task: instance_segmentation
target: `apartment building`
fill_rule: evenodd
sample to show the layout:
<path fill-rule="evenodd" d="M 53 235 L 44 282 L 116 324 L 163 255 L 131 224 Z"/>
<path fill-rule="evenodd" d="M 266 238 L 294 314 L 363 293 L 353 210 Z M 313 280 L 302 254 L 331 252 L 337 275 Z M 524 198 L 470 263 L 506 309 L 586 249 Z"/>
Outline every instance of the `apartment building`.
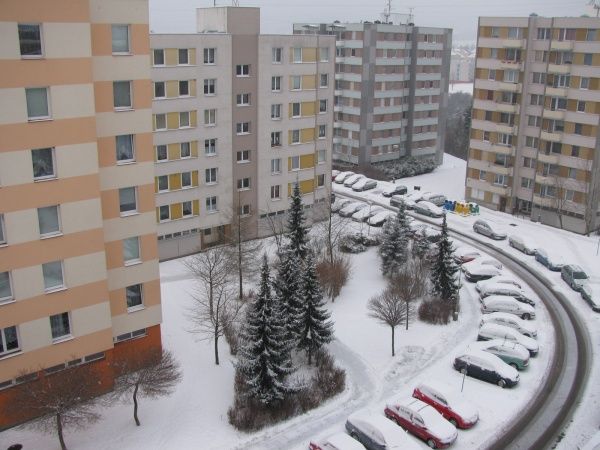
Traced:
<path fill-rule="evenodd" d="M 451 55 L 450 74 L 450 83 L 459 82 L 473 82 L 474 78 L 475 60 L 475 47 L 460 46 L 452 49 Z"/>
<path fill-rule="evenodd" d="M 156 214 L 160 258 L 165 259 L 192 253 L 223 240 L 236 224 L 243 226 L 245 239 L 268 235 L 285 220 L 292 184 L 298 181 L 309 220 L 329 197 L 333 127 L 333 99 L 335 38 L 327 36 L 260 35 L 260 9 L 244 7 L 214 7 L 197 9 L 197 34 L 153 34 L 150 38 L 152 53 L 153 107 Z"/>
<path fill-rule="evenodd" d="M 442 162 L 445 134 L 445 112 L 447 107 L 452 29 L 417 27 L 412 24 L 403 25 L 363 22 L 364 23 L 294 24 L 294 34 L 328 34 L 336 36 L 336 46 L 333 159 L 364 166 L 376 162 L 394 160 L 406 156 L 427 157 L 435 160 L 438 165 Z"/>
<path fill-rule="evenodd" d="M 465 198 L 497 210 L 528 215 L 534 220 L 584 234 L 599 227 L 598 206 L 600 196 L 599 165 L 600 63 L 600 19 L 587 17 L 570 18 L 548 18 L 532 16 L 520 18 L 483 17 L 479 19 L 476 72 Z"/>
<path fill-rule="evenodd" d="M 5 0 L 0 11 L 0 190 L 0 404 L 10 405 L 15 384 L 30 382 L 77 364 L 95 364 L 103 373 L 99 391 L 112 389 L 112 362 L 133 351 L 160 346 L 161 309 L 154 197 L 154 154 L 152 142 L 152 104 L 147 0 Z M 4 414 L 0 419 L 0 429 L 25 419 Z"/>

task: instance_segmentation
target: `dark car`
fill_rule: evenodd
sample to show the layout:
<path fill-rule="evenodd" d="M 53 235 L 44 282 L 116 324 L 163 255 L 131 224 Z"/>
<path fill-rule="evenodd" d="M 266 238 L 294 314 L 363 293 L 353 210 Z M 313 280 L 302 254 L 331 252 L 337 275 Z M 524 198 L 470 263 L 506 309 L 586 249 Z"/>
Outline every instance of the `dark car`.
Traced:
<path fill-rule="evenodd" d="M 520 379 L 517 370 L 507 364 L 496 356 L 485 352 L 481 350 L 472 350 L 466 352 L 455 358 L 454 365 L 455 370 L 472 377 L 495 384 L 503 388 L 506 386 L 511 387 L 516 385 Z"/>
<path fill-rule="evenodd" d="M 407 193 L 408 191 L 407 187 L 403 185 L 393 185 L 389 187 L 384 189 L 383 188 L 382 194 L 383 196 L 388 198 L 393 196 L 394 195 L 403 195 Z"/>

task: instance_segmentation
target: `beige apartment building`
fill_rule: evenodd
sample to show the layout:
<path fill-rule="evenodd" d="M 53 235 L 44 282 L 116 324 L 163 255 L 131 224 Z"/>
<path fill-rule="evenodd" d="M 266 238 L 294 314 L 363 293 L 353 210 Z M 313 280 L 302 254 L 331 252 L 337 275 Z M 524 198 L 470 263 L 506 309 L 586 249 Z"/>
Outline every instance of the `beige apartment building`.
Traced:
<path fill-rule="evenodd" d="M 418 27 L 411 24 L 401 25 L 389 23 L 342 23 L 316 24 L 294 23 L 294 34 L 318 34 L 334 35 L 336 39 L 333 158 L 362 166 L 377 162 L 393 160 L 406 156 L 427 157 L 441 165 L 444 150 L 446 113 L 447 108 L 452 30 L 443 28 Z"/>
<path fill-rule="evenodd" d="M 95 364 L 103 374 L 99 392 L 112 388 L 112 361 L 126 356 L 128 352 L 161 345 L 160 329 L 161 313 L 154 194 L 154 153 L 152 141 L 152 94 L 147 0 L 4 0 L 0 12 L 0 224 L 0 405 L 10 405 L 13 385 L 32 382 L 76 364 Z M 0 430 L 25 418 L 0 416 Z"/>
<path fill-rule="evenodd" d="M 244 7 L 214 7 L 197 9 L 197 34 L 152 34 L 150 38 L 152 55 L 153 109 L 156 212 L 159 254 L 164 259 L 185 255 L 222 241 L 231 231 L 231 224 L 243 223 L 245 239 L 268 235 L 285 220 L 292 185 L 298 181 L 310 220 L 329 197 L 331 170 L 335 40 L 333 36 L 260 35 L 260 9 Z"/>
<path fill-rule="evenodd" d="M 600 170 L 599 143 L 600 91 L 600 19 L 588 17 L 566 17 L 550 18 L 532 16 L 523 18 L 480 17 L 479 23 L 471 134 L 465 198 L 497 210 L 528 215 L 534 220 L 580 233 L 591 232 L 599 227 Z"/>

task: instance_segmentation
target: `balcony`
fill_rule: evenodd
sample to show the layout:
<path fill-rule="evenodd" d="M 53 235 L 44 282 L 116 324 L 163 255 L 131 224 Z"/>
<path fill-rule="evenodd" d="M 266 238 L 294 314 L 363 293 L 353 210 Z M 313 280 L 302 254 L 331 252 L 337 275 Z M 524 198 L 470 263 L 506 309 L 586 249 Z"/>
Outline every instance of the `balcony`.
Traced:
<path fill-rule="evenodd" d="M 522 63 L 519 61 L 503 60 L 501 61 L 500 62 L 500 67 L 501 69 L 522 70 Z"/>
<path fill-rule="evenodd" d="M 552 40 L 550 44 L 550 46 L 551 50 L 562 51 L 569 51 L 573 50 L 574 42 L 575 41 L 568 40 L 562 41 Z"/>
<path fill-rule="evenodd" d="M 503 39 L 502 42 L 502 46 L 505 48 L 523 48 L 525 44 L 523 39 Z"/>
<path fill-rule="evenodd" d="M 502 112 L 512 113 L 517 114 L 519 113 L 519 105 L 517 104 L 503 103 L 497 102 L 496 105 L 497 105 L 496 110 Z"/>
<path fill-rule="evenodd" d="M 542 163 L 555 164 L 555 165 L 559 163 L 559 155 L 557 154 L 551 153 L 539 152 L 538 157 L 538 161 Z M 540 177 L 539 173 L 537 177 Z"/>
<path fill-rule="evenodd" d="M 515 148 L 514 146 L 510 146 L 498 144 L 492 144 L 490 148 L 490 151 L 495 153 L 507 155 L 512 156 L 515 154 Z"/>
<path fill-rule="evenodd" d="M 565 74 L 569 74 L 571 70 L 571 64 L 554 64 L 550 63 L 549 65 L 548 63 L 548 73 Z"/>
<path fill-rule="evenodd" d="M 516 128 L 515 126 L 502 123 L 496 123 L 495 126 L 495 131 L 499 133 L 508 134 L 516 134 Z"/>
<path fill-rule="evenodd" d="M 541 130 L 540 140 L 541 139 L 545 141 L 556 142 L 560 142 L 561 140 L 562 134 L 558 132 L 549 132 Z"/>
<path fill-rule="evenodd" d="M 568 89 L 565 87 L 547 87 L 546 90 L 546 96 L 563 97 L 567 97 Z"/>
<path fill-rule="evenodd" d="M 503 91 L 520 93 L 521 91 L 521 84 L 519 83 L 515 83 L 499 81 L 497 83 L 496 81 L 496 86 L 497 90 Z"/>
<path fill-rule="evenodd" d="M 554 110 L 544 109 L 543 113 L 543 117 L 545 118 L 559 120 L 563 120 L 565 119 L 566 111 L 562 110 Z"/>

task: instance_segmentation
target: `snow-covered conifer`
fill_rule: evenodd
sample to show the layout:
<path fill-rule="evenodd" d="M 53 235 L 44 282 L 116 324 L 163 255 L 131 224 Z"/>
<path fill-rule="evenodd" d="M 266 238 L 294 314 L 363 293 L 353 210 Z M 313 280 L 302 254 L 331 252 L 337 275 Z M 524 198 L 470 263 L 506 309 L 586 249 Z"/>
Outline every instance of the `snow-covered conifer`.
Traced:
<path fill-rule="evenodd" d="M 392 276 L 397 274 L 408 259 L 409 230 L 410 230 L 408 219 L 405 209 L 405 205 L 401 202 L 397 215 L 389 219 L 384 225 L 381 236 L 382 242 L 379 248 L 379 252 L 381 259 L 381 266 L 383 275 L 388 276 Z"/>
<path fill-rule="evenodd" d="M 457 300 L 458 290 L 458 281 L 456 275 L 459 269 L 453 258 L 454 249 L 451 241 L 449 240 L 447 226 L 446 217 L 444 214 L 442 225 L 441 237 L 437 245 L 437 254 L 431 271 L 432 293 L 442 299 L 449 302 Z"/>
<path fill-rule="evenodd" d="M 293 188 L 291 198 L 291 202 L 288 219 L 288 237 L 290 241 L 289 244 L 295 255 L 303 261 L 306 255 L 308 244 L 307 230 L 304 224 L 305 221 L 299 184 L 296 182 Z"/>

